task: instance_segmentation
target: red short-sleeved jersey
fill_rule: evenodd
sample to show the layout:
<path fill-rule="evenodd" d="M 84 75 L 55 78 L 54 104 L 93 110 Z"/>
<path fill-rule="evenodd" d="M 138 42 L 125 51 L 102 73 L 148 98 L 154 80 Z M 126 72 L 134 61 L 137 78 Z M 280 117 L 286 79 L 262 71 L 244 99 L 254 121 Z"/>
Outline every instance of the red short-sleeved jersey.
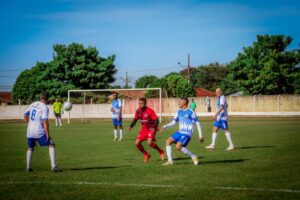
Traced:
<path fill-rule="evenodd" d="M 143 109 L 141 108 L 137 109 L 134 119 L 138 120 L 139 119 L 141 120 L 142 128 L 147 128 L 145 129 L 154 128 L 154 126 L 155 122 L 157 119 L 158 118 L 155 112 L 155 111 L 148 107 L 147 107 Z"/>

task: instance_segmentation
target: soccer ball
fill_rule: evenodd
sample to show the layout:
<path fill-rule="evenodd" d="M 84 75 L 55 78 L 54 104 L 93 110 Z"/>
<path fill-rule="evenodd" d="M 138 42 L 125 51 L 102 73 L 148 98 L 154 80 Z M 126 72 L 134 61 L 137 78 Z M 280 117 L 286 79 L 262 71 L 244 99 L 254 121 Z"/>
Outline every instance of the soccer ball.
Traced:
<path fill-rule="evenodd" d="M 72 108 L 72 103 L 70 102 L 64 102 L 63 106 L 65 111 L 70 111 Z"/>

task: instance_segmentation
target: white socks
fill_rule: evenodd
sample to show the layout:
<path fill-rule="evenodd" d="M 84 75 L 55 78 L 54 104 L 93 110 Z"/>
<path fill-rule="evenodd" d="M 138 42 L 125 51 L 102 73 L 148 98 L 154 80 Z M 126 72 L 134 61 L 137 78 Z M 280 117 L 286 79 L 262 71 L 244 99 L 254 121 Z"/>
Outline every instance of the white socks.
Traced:
<path fill-rule="evenodd" d="M 55 125 L 58 126 L 58 118 L 55 118 Z"/>
<path fill-rule="evenodd" d="M 27 157 L 26 155 L 27 170 L 28 169 L 32 167 L 31 162 L 32 164 L 32 155 L 33 151 L 29 150 L 27 150 L 27 155 L 26 153 Z"/>
<path fill-rule="evenodd" d="M 172 161 L 172 149 L 171 145 L 167 145 L 169 146 L 166 146 L 166 150 L 168 159 L 168 161 Z"/>
<path fill-rule="evenodd" d="M 117 135 L 118 130 L 116 129 L 114 129 L 114 138 L 117 139 L 118 137 L 118 133 Z M 123 137 L 123 130 L 120 129 L 119 132 L 120 130 L 120 139 L 124 138 Z"/>
<path fill-rule="evenodd" d="M 182 147 L 181 150 L 184 154 L 186 154 L 191 157 L 195 155 L 187 149 L 188 148 Z"/>
<path fill-rule="evenodd" d="M 117 135 L 117 129 L 114 129 L 114 138 L 117 139 L 118 138 Z"/>
<path fill-rule="evenodd" d="M 56 167 L 56 159 L 55 148 L 53 147 L 49 147 L 49 153 L 50 157 L 51 165 L 52 168 Z M 33 151 L 29 150 L 27 150 L 27 157 L 26 155 L 27 159 L 26 158 L 27 169 L 28 169 L 32 167 L 31 162 L 32 164 L 32 157 Z"/>
<path fill-rule="evenodd" d="M 62 123 L 61 118 L 58 118 L 59 125 L 62 126 Z"/>
<path fill-rule="evenodd" d="M 217 133 L 215 132 L 213 132 L 212 135 L 212 144 L 210 145 L 215 146 L 216 146 Z"/>
<path fill-rule="evenodd" d="M 55 148 L 53 147 L 49 147 L 49 153 L 51 162 L 51 166 L 52 168 L 56 167 L 56 159 Z"/>
<path fill-rule="evenodd" d="M 120 139 L 124 138 L 123 137 L 123 130 L 120 129 L 119 132 L 120 130 Z"/>
<path fill-rule="evenodd" d="M 230 132 L 226 132 L 225 134 L 228 142 L 229 142 L 229 144 L 232 148 L 234 146 L 231 136 Z"/>

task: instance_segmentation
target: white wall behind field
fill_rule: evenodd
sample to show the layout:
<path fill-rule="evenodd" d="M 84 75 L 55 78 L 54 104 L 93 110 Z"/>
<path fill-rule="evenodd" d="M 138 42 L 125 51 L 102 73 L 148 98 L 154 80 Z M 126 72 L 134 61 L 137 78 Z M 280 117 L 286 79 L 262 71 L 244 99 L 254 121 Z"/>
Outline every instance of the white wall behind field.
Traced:
<path fill-rule="evenodd" d="M 227 98 L 229 115 L 234 116 L 300 116 L 300 95 L 272 95 L 266 96 L 260 95 L 258 96 L 228 96 Z M 110 110 L 112 104 L 73 104 L 73 109 L 69 112 L 65 112 L 62 116 L 62 118 L 67 119 L 69 115 L 71 119 L 90 118 L 111 118 L 112 114 Z M 0 108 L 0 119 L 22 119 L 25 111 L 28 105 L 2 105 Z M 162 101 L 162 116 L 173 116 L 178 108 L 178 98 L 164 98 Z M 205 97 L 196 97 L 194 99 L 197 105 L 196 111 L 199 116 L 211 116 L 215 110 L 216 98 L 211 98 L 211 105 L 212 113 L 206 112 L 205 101 Z M 132 118 L 137 107 L 137 100 L 132 99 L 130 100 L 125 100 L 123 108 L 123 118 Z M 147 105 L 152 108 L 159 114 L 159 103 L 158 99 L 147 99 Z M 52 105 L 49 105 L 50 114 L 49 118 L 54 118 Z"/>

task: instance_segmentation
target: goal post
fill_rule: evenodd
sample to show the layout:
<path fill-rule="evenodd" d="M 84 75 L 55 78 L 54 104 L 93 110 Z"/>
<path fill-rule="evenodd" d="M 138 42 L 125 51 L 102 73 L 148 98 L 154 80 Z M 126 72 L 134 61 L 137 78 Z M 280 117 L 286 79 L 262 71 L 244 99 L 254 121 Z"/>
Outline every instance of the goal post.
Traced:
<path fill-rule="evenodd" d="M 131 88 L 129 89 L 82 89 L 68 90 L 68 101 L 72 103 L 71 98 L 71 94 L 74 93 L 79 93 L 83 94 L 82 111 L 82 121 L 84 120 L 85 116 L 85 110 L 86 98 L 86 94 L 90 92 L 111 92 L 109 93 L 115 92 L 134 91 L 158 91 L 158 112 L 160 121 L 161 123 L 162 117 L 162 89 L 160 88 L 137 88 L 131 89 Z M 68 124 L 70 124 L 72 110 L 71 109 L 68 113 Z M 124 106 L 123 104 L 123 108 L 124 110 Z M 145 96 L 140 96 L 143 97 Z"/>

